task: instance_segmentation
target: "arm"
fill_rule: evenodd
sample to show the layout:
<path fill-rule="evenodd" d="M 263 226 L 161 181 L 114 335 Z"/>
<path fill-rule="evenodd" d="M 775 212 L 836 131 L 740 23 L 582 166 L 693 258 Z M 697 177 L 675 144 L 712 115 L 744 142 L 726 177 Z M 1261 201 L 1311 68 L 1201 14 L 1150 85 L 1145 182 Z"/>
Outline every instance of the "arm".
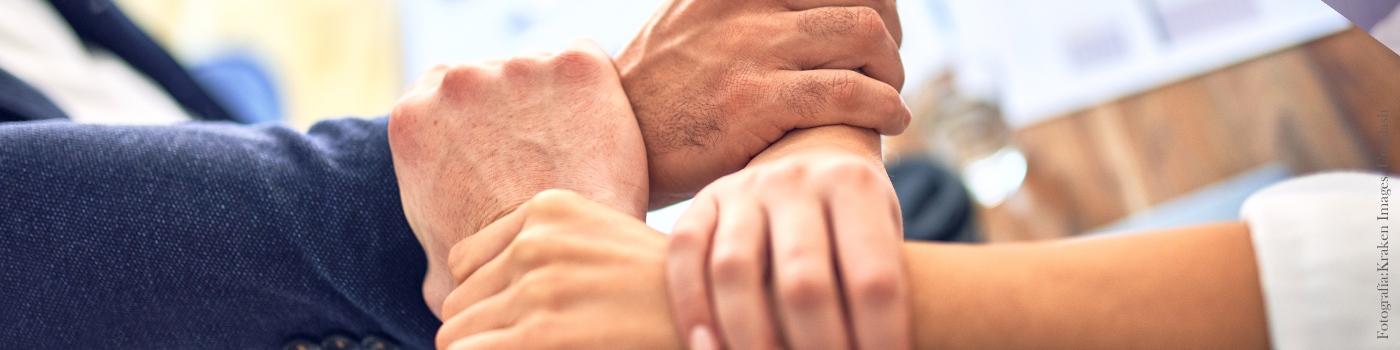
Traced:
<path fill-rule="evenodd" d="M 1001 348 L 1197 348 L 1262 349 L 1269 347 L 1264 310 L 1248 227 L 1241 222 L 1108 237 L 1033 244 L 973 246 L 906 242 L 904 249 L 911 281 L 916 345 L 920 349 Z"/>
<path fill-rule="evenodd" d="M 898 54 L 899 26 L 892 1 L 867 2 L 854 6 L 842 1 L 783 1 L 779 2 L 671 0 L 667 2 L 618 56 L 615 65 L 634 125 L 620 128 L 618 120 L 575 120 L 566 134 L 555 135 L 553 142 L 537 142 L 526 148 L 495 145 L 481 140 L 503 141 L 518 130 L 479 128 L 473 132 L 470 123 L 434 123 L 477 111 L 436 107 L 434 100 L 470 99 L 472 95 L 492 90 L 455 89 L 452 94 L 440 94 L 434 85 L 455 86 L 469 79 L 442 79 L 446 66 L 425 76 L 424 89 L 414 88 L 397 107 L 390 127 L 405 214 L 424 247 L 430 266 L 424 285 L 424 299 L 435 311 L 448 289 L 445 261 L 446 249 L 538 192 L 550 188 L 572 189 L 588 197 L 641 214 L 641 209 L 662 207 L 690 197 L 704 185 L 741 167 L 792 129 L 845 124 L 896 135 L 906 127 L 911 117 L 898 93 L 904 77 Z M 598 154 L 613 154 L 618 140 L 634 137 L 598 138 L 591 134 L 632 130 L 645 144 L 641 171 L 629 166 L 608 167 L 600 164 Z M 558 93 L 552 96 L 526 95 L 496 99 L 493 108 L 548 100 L 554 106 L 590 105 L 597 97 Z M 609 200 L 593 189 L 642 178 L 641 191 L 642 207 L 633 210 L 633 191 L 619 191 Z M 540 171 L 540 165 L 566 165 L 584 172 Z M 481 149 L 499 150 L 514 157 L 493 157 Z M 632 146 L 626 147 L 626 162 L 631 165 Z"/>
<path fill-rule="evenodd" d="M 103 126 L 61 122 L 12 123 L 0 125 L 0 242 L 6 242 L 0 257 L 0 296 L 0 342 L 22 348 L 199 348 L 214 343 L 233 348 L 277 348 L 298 332 L 319 336 L 336 330 L 353 335 L 386 334 L 408 349 L 429 346 L 437 322 L 421 301 L 420 282 L 425 259 L 402 215 L 386 135 L 386 119 L 370 120 L 347 119 L 319 123 L 305 133 L 278 126 L 241 126 L 223 123 L 188 123 L 170 126 Z"/>
<path fill-rule="evenodd" d="M 893 135 L 902 132 L 912 118 L 898 93 L 905 80 L 898 49 L 902 33 L 894 1 L 795 0 L 764 1 L 730 0 L 668 0 L 616 58 L 621 78 L 646 143 L 650 176 L 650 208 L 657 209 L 690 198 L 714 180 L 741 169 L 790 130 L 830 125 L 851 125 Z"/>
<path fill-rule="evenodd" d="M 436 315 L 452 286 L 447 264 L 447 253 L 453 245 L 511 211 L 537 193 L 549 189 L 569 189 L 638 218 L 644 216 L 647 199 L 647 163 L 642 138 L 608 54 L 591 42 L 580 40 L 561 54 L 516 57 L 499 61 L 439 67 L 421 77 L 397 105 L 389 122 L 389 137 L 405 215 L 427 256 L 429 267 L 422 284 L 423 299 Z"/>
<path fill-rule="evenodd" d="M 914 243 L 903 244 L 913 299 L 914 338 L 917 349 L 1092 348 L 1268 348 L 1267 333 L 1249 235 L 1244 225 L 1236 223 L 1112 237 L 1002 246 L 978 246 Z M 679 348 L 681 336 L 670 323 L 663 277 L 663 235 L 646 228 L 644 224 L 571 194 L 557 192 L 540 195 L 507 218 L 453 248 L 455 260 L 453 274 L 460 287 L 448 298 L 449 320 L 438 334 L 439 346 L 444 349 L 543 348 L 547 347 L 669 349 Z M 499 256 L 489 262 L 459 258 L 499 252 Z"/>

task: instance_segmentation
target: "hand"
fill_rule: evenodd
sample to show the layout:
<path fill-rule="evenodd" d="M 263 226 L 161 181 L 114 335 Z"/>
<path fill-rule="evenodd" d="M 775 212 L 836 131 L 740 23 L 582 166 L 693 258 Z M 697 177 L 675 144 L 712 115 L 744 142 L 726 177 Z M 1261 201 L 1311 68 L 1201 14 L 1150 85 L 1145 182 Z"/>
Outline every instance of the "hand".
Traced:
<path fill-rule="evenodd" d="M 650 208 L 659 208 L 687 199 L 711 181 L 742 168 L 749 160 L 794 128 L 844 124 L 872 129 L 884 134 L 899 134 L 907 125 L 911 117 L 899 94 L 905 76 L 898 52 L 900 28 L 894 0 L 670 0 L 616 57 L 621 77 L 646 142 L 651 184 Z"/>
<path fill-rule="evenodd" d="M 724 178 L 705 188 L 674 228 L 668 265 L 668 284 L 678 325 L 694 350 L 719 349 L 711 345 L 721 341 L 731 349 L 910 349 L 908 286 L 901 253 L 902 231 L 898 201 L 877 155 L 867 151 L 876 145 L 817 143 L 818 147 L 793 143 L 818 141 L 803 134 L 820 130 L 798 130 L 755 160 L 761 163 Z M 837 134 L 838 139 L 860 139 Z"/>
<path fill-rule="evenodd" d="M 486 63 L 436 67 L 419 79 L 396 106 L 389 122 L 389 138 L 406 218 L 426 252 L 429 265 L 423 287 L 425 299 L 435 314 L 452 286 L 445 259 L 451 246 L 512 210 L 538 192 L 553 188 L 569 189 L 636 217 L 644 215 L 648 191 L 645 152 L 637 125 L 614 68 L 605 52 L 591 42 L 581 41 L 556 56 L 536 55 Z"/>
<path fill-rule="evenodd" d="M 566 191 L 545 191 L 506 217 L 453 247 L 450 261 L 457 286 L 444 305 L 445 322 L 437 336 L 438 350 L 506 349 L 682 349 L 668 311 L 664 275 L 666 237 L 648 228 L 643 222 Z"/>

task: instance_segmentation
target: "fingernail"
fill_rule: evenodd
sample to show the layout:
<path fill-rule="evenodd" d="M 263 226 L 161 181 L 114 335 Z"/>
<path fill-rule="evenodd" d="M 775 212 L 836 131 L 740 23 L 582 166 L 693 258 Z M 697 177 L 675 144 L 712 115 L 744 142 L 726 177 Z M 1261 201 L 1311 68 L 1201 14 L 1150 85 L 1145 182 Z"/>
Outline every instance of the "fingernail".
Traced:
<path fill-rule="evenodd" d="M 714 337 L 713 333 L 709 331 L 707 327 L 703 326 L 697 326 L 691 332 L 689 350 L 718 350 L 717 341 Z"/>

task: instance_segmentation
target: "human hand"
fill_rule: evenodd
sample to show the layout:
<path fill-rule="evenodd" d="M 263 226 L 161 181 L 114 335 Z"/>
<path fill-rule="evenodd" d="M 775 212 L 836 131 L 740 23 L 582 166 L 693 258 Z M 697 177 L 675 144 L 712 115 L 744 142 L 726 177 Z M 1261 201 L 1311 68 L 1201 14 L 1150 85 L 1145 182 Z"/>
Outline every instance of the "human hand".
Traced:
<path fill-rule="evenodd" d="M 673 312 L 691 350 L 719 349 L 720 342 L 732 349 L 909 349 L 911 340 L 908 290 L 901 251 L 902 229 L 898 200 L 878 158 L 878 145 L 826 141 L 873 139 L 850 134 L 870 131 L 831 127 L 796 131 L 755 159 L 756 164 L 719 180 L 704 189 L 675 226 L 669 251 L 667 274 Z"/>
<path fill-rule="evenodd" d="M 651 183 L 650 208 L 658 208 L 684 200 L 715 179 L 743 168 L 751 159 L 792 129 L 842 124 L 872 129 L 886 135 L 899 134 L 907 125 L 911 117 L 898 93 L 905 78 L 898 51 L 901 32 L 894 0 L 783 0 L 777 1 L 713 0 L 670 0 L 615 58 L 646 143 Z"/>
<path fill-rule="evenodd" d="M 474 64 L 439 66 L 421 77 L 395 107 L 389 122 L 389 139 L 405 214 L 426 253 L 429 265 L 423 286 L 425 301 L 436 314 L 452 285 L 446 264 L 449 250 L 457 242 L 503 216 L 540 191 L 554 188 L 569 189 L 636 217 L 644 216 L 648 189 L 644 144 L 614 66 L 605 52 L 589 41 L 581 41 L 555 56 L 538 55 Z"/>
<path fill-rule="evenodd" d="M 453 247 L 449 261 L 456 286 L 444 305 L 444 324 L 437 334 L 438 350 L 506 349 L 682 349 L 668 310 L 664 276 L 666 237 L 648 228 L 643 222 L 566 191 L 545 191 L 507 216 Z"/>

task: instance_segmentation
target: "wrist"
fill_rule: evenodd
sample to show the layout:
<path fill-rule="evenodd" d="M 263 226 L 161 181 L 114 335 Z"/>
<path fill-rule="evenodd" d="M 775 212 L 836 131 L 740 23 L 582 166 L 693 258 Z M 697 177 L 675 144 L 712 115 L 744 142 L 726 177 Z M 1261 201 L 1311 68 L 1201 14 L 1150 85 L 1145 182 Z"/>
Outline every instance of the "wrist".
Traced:
<path fill-rule="evenodd" d="M 1019 286 L 1036 286 L 1039 275 L 1027 273 L 1022 259 L 1033 245 L 990 246 L 930 243 L 905 243 L 903 251 L 910 285 L 912 324 L 914 349 L 1005 348 L 1034 348 L 1045 344 L 1019 344 L 1027 339 L 1044 339 L 1033 334 L 1044 329 L 1027 309 L 1025 296 L 1018 294 Z"/>
<path fill-rule="evenodd" d="M 416 220 L 410 215 L 409 220 L 422 247 L 427 261 L 427 267 L 422 286 L 424 301 L 435 315 L 441 318 L 441 308 L 447 296 L 456 286 L 453 279 L 449 262 L 449 255 L 453 247 L 463 240 L 475 234 L 483 228 L 510 213 L 530 198 L 523 194 L 531 191 L 521 190 L 515 191 L 509 190 L 512 186 L 502 184 L 489 195 L 467 195 L 463 197 L 476 200 L 462 200 L 462 205 L 468 209 L 453 212 L 464 213 L 456 220 Z M 448 214 L 438 216 L 448 218 Z"/>
<path fill-rule="evenodd" d="M 794 155 L 815 152 L 823 152 L 849 154 L 861 157 L 877 164 L 881 164 L 881 149 L 879 135 L 874 131 L 869 129 L 844 125 L 832 125 L 806 129 L 796 129 L 791 131 L 751 160 L 749 166 L 761 164 Z"/>

